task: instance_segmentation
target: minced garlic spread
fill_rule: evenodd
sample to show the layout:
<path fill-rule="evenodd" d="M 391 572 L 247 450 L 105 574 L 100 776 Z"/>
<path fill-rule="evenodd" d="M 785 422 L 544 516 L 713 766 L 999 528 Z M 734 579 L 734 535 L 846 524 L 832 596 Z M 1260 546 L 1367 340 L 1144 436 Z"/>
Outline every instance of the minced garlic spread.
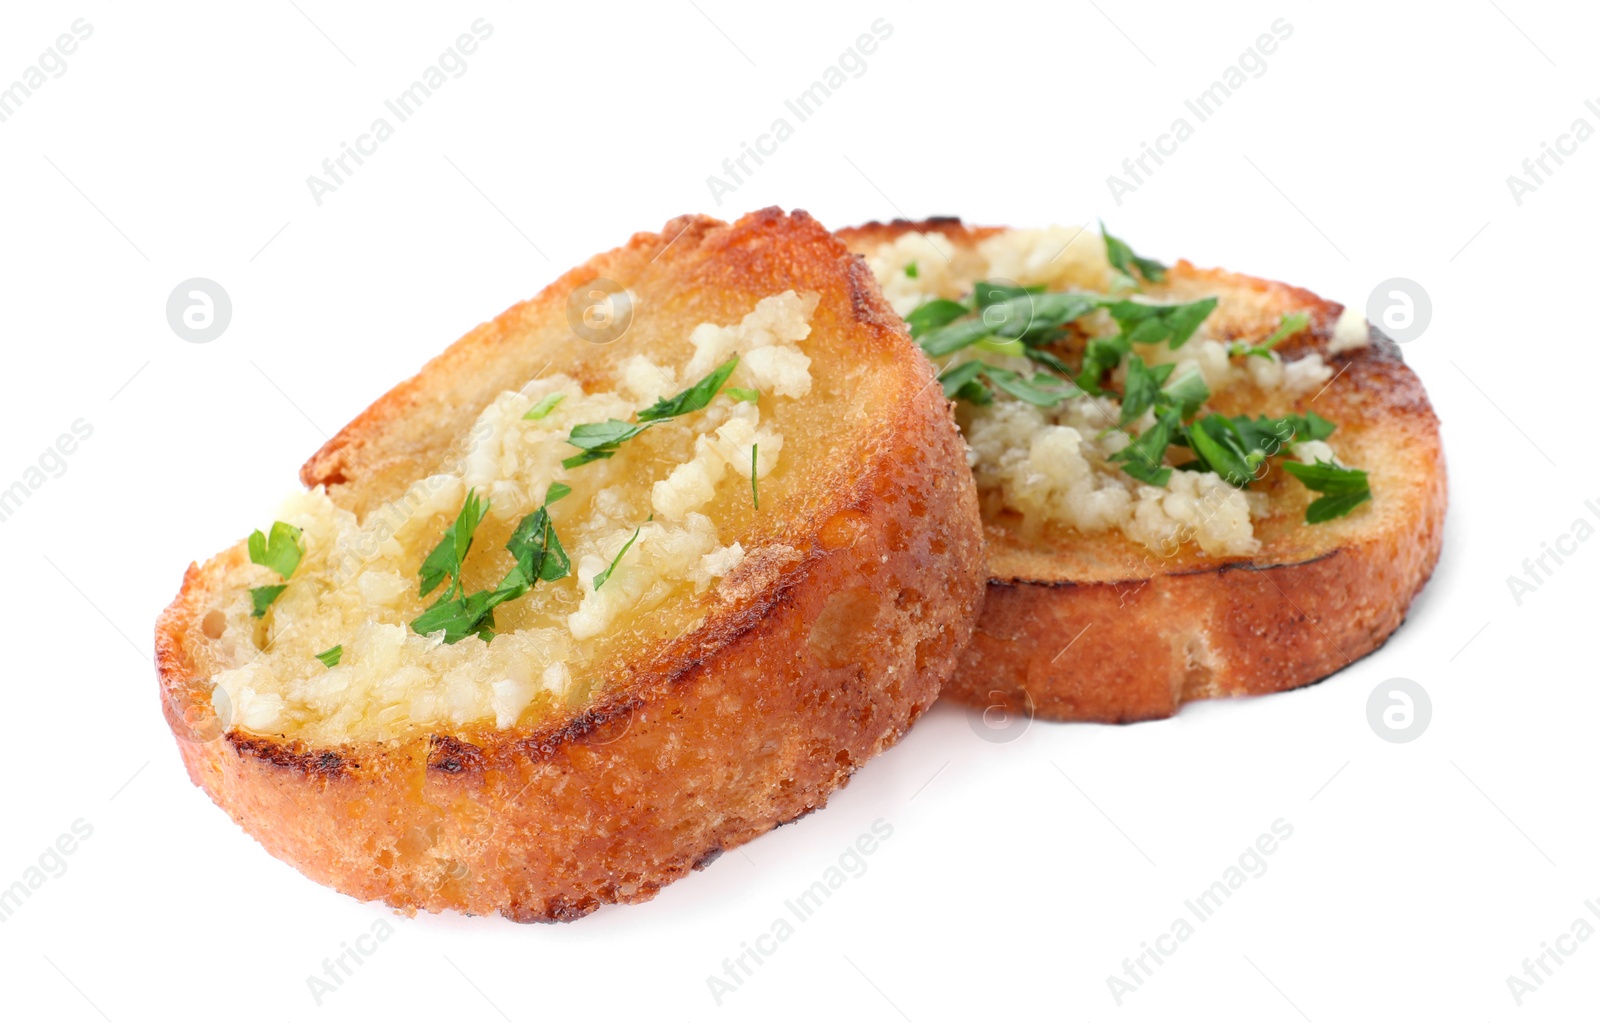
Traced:
<path fill-rule="evenodd" d="M 1115 428 L 1121 410 L 1114 396 L 1074 398 L 1047 410 L 999 393 L 991 405 L 959 404 L 958 418 L 969 447 L 969 460 L 986 507 L 1020 513 L 1026 526 L 1052 522 L 1090 533 L 1115 529 L 1148 548 L 1169 553 L 1186 541 L 1213 555 L 1248 555 L 1259 549 L 1252 521 L 1270 513 L 1265 495 L 1235 488 L 1214 473 L 1175 470 L 1163 488 L 1127 476 L 1109 459 L 1154 420 L 1150 412 L 1123 430 Z M 961 298 L 977 281 L 998 279 L 1049 290 L 1106 291 L 1114 280 L 1100 233 L 1092 229 L 1053 227 L 1043 230 L 1005 230 L 963 250 L 941 233 L 907 232 L 868 255 L 867 260 L 894 308 L 903 316 L 933 298 Z M 1286 363 L 1280 356 L 1230 358 L 1226 344 L 1207 336 L 1204 324 L 1175 351 L 1164 344 L 1140 346 L 1139 354 L 1150 364 L 1175 363 L 1172 379 L 1198 372 L 1213 394 L 1242 383 L 1290 397 L 1317 391 L 1334 373 L 1316 352 Z M 967 348 L 951 357 L 951 363 L 975 358 L 1028 375 L 1035 370 L 1025 359 Z M 1290 453 L 1302 461 L 1335 460 L 1325 441 L 1296 444 Z M 1354 337 L 1356 328 L 1348 323 L 1340 337 Z"/>
<path fill-rule="evenodd" d="M 722 543 L 716 523 L 718 502 L 749 501 L 752 470 L 759 480 L 778 470 L 783 446 L 782 408 L 811 389 L 810 361 L 797 343 L 807 337 L 818 297 L 788 292 L 764 299 L 737 325 L 701 324 L 690 337 L 695 353 L 680 369 L 635 354 L 618 367 L 612 390 L 588 392 L 567 375 L 543 376 L 496 398 L 482 411 L 445 471 L 416 482 L 404 495 L 359 521 L 318 488 L 290 496 L 276 517 L 302 530 L 303 560 L 263 619 L 252 618 L 248 587 L 281 582 L 270 570 L 250 564 L 232 601 L 207 616 L 206 628 L 224 662 L 240 665 L 214 676 L 213 703 L 224 722 L 251 731 L 333 741 L 394 738 L 433 725 L 513 727 L 549 707 L 584 700 L 607 665 L 592 663 L 597 641 L 613 628 L 633 628 L 642 616 L 672 622 L 671 611 L 733 571 L 746 555 L 739 543 Z M 471 488 L 489 505 L 467 561 L 467 590 L 493 587 L 512 560 L 502 547 L 520 520 L 539 508 L 552 482 L 570 485 L 570 495 L 550 505 L 551 519 L 575 571 L 495 609 L 496 634 L 490 644 L 472 636 L 453 644 L 414 632 L 409 623 L 439 595 L 419 598 L 418 567 L 454 520 Z M 725 389 L 705 409 L 662 422 L 620 445 L 613 457 L 567 470 L 560 462 L 578 451 L 565 440 L 575 425 L 630 418 L 638 410 L 693 383 L 735 354 L 741 358 L 727 386 L 760 392 L 757 401 L 738 400 Z M 564 397 L 540 419 L 525 418 L 530 409 L 557 393 Z M 594 584 L 638 530 L 638 537 L 597 591 Z M 338 665 L 326 669 L 315 654 L 341 645 Z"/>

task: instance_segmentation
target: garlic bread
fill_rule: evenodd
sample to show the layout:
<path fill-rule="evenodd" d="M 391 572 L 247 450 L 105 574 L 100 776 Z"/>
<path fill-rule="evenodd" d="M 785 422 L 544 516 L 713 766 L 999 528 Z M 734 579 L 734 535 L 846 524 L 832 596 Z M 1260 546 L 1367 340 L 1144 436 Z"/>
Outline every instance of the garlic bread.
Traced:
<path fill-rule="evenodd" d="M 767 209 L 730 224 L 688 215 L 599 256 L 464 337 L 366 410 L 305 463 L 303 483 L 269 526 L 189 572 L 155 632 L 162 702 L 191 778 L 271 853 L 338 891 L 411 911 L 450 909 L 530 921 L 573 920 L 608 902 L 638 902 L 728 850 L 819 807 L 864 763 L 895 742 L 936 696 L 970 635 L 985 584 L 976 496 L 947 399 L 863 263 L 808 215 Z"/>
<path fill-rule="evenodd" d="M 1122 722 L 1170 716 L 1187 700 L 1280 691 L 1318 681 L 1377 648 L 1400 624 L 1439 556 L 1448 493 L 1439 425 L 1422 385 L 1393 344 L 1358 314 L 1303 289 L 1181 262 L 1169 268 L 1092 229 L 1004 230 L 940 220 L 870 224 L 840 233 L 854 251 L 866 255 L 889 298 L 940 365 L 965 435 L 983 511 L 990 584 L 977 633 L 945 695 L 976 706 L 1005 705 L 1050 719 Z"/>

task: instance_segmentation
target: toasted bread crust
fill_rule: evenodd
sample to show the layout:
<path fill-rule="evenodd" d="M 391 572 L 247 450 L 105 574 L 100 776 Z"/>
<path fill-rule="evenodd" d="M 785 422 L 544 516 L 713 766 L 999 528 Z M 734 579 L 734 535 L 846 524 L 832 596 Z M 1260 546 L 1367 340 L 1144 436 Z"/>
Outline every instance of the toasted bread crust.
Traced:
<path fill-rule="evenodd" d="M 682 218 L 594 260 L 470 335 L 367 410 L 309 462 L 303 474 L 352 508 L 370 507 L 421 439 L 407 432 L 406 414 L 420 394 L 458 393 L 469 424 L 484 377 L 517 360 L 511 341 L 517 321 L 562 303 L 572 287 L 639 256 L 677 262 L 676 274 L 692 289 L 721 285 L 756 297 L 792 287 L 820 292 L 820 320 L 857 338 L 885 374 L 881 428 L 841 456 L 840 485 L 817 498 L 785 536 L 799 559 L 688 634 L 619 669 L 591 704 L 527 730 L 420 736 L 408 741 L 324 748 L 236 731 L 214 736 L 201 643 L 202 617 L 235 549 L 187 573 L 181 593 L 157 624 L 156 647 L 163 707 L 191 778 L 272 853 L 323 883 L 363 900 L 377 898 L 405 911 L 453 909 L 526 921 L 575 920 L 605 903 L 642 901 L 722 852 L 817 808 L 866 761 L 895 742 L 936 696 L 971 633 L 984 583 L 976 498 L 949 406 L 864 266 L 805 214 L 766 210 L 730 226 L 702 217 Z"/>
<path fill-rule="evenodd" d="M 1021 710 L 1052 720 L 1127 722 L 1172 716 L 1187 700 L 1278 692 L 1317 682 L 1381 646 L 1400 623 L 1438 561 L 1447 501 L 1446 469 L 1438 421 L 1421 384 L 1392 343 L 1373 328 L 1369 346 L 1333 355 L 1328 348 L 1342 307 L 1303 289 L 1181 262 L 1170 269 L 1164 295 L 1182 301 L 1215 294 L 1224 298 L 1207 327 L 1219 338 L 1258 337 L 1271 331 L 1285 312 L 1307 311 L 1311 326 L 1278 349 L 1287 355 L 1319 350 L 1337 374 L 1324 392 L 1298 402 L 1341 425 L 1334 438 L 1343 458 L 1370 471 L 1375 499 L 1348 519 L 1314 526 L 1282 521 L 1259 530 L 1263 549 L 1252 558 L 1210 558 L 1192 549 L 1164 559 L 1113 533 L 1087 536 L 1068 530 L 1041 538 L 1020 536 L 1006 521 L 984 523 L 990 582 L 977 631 L 944 695 L 963 704 Z M 856 253 L 864 253 L 906 231 L 939 231 L 958 245 L 970 245 L 997 231 L 943 219 L 868 225 L 839 233 Z"/>

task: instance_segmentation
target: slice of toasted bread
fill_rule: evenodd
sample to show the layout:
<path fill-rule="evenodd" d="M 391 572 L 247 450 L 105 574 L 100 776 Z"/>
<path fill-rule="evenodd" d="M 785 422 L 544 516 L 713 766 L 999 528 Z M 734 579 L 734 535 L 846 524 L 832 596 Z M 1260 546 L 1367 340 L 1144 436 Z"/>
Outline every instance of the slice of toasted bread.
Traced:
<path fill-rule="evenodd" d="M 453 909 L 526 921 L 574 920 L 609 902 L 639 902 L 723 852 L 817 808 L 865 762 L 895 742 L 936 696 L 969 638 L 983 591 L 981 531 L 974 490 L 948 403 L 864 264 L 808 215 L 767 209 L 732 224 L 685 216 L 589 262 L 460 340 L 361 414 L 307 463 L 301 477 L 312 490 L 285 506 L 306 550 L 264 616 L 252 619 L 249 589 L 277 579 L 240 545 L 189 571 L 155 631 L 162 702 L 192 780 L 274 855 L 339 891 L 411 911 Z M 728 470 L 694 522 L 714 532 L 721 568 L 692 560 L 704 586 L 645 569 L 669 561 L 690 531 L 645 519 L 661 481 L 693 445 L 719 437 L 694 425 L 753 416 L 726 391 L 704 410 L 656 425 L 603 460 L 565 469 L 543 428 L 639 371 L 633 390 L 650 395 L 653 359 L 672 367 L 701 354 L 697 326 L 752 324 L 752 345 L 773 339 L 757 308 L 776 295 L 791 309 L 815 303 L 798 349 L 809 359 L 809 394 L 795 398 L 793 379 L 746 401 L 783 436 L 781 451 L 744 445 L 750 468 Z M 574 488 L 548 508 L 578 570 L 501 606 L 493 640 L 420 637 L 406 625 L 426 607 L 413 574 L 456 515 L 465 479 L 489 466 L 502 475 L 514 445 L 505 431 L 530 431 L 537 452 L 487 489 L 490 507 L 462 567 L 467 590 L 491 585 L 516 561 L 500 545 L 512 529 L 497 509 L 532 510 L 554 477 Z M 620 593 L 606 627 L 572 625 L 586 601 Z M 632 317 L 590 322 L 597 291 L 619 300 L 626 288 Z M 596 531 L 609 515 L 645 534 L 630 549 Z M 558 374 L 566 408 L 529 407 Z M 747 352 L 728 384 L 754 384 L 756 359 Z"/>
<path fill-rule="evenodd" d="M 1437 420 L 1422 386 L 1391 341 L 1357 317 L 1303 289 L 1180 262 L 1144 289 L 1156 301 L 1187 302 L 1215 295 L 1220 301 L 1204 327 L 1213 340 L 1260 342 L 1291 312 L 1306 313 L 1310 324 L 1278 347 L 1285 364 L 1316 354 L 1325 360 L 1331 380 L 1290 398 L 1245 385 L 1213 396 L 1211 408 L 1225 415 L 1315 412 L 1339 425 L 1331 439 L 1342 463 L 1368 470 L 1373 498 L 1349 516 L 1314 525 L 1303 522 L 1311 493 L 1278 470 L 1253 488 L 1266 494 L 1266 513 L 1253 523 L 1257 547 L 1247 555 L 1207 554 L 1191 541 L 1162 554 L 1114 530 L 1087 532 L 1060 526 L 1031 527 L 989 493 L 982 493 L 990 582 L 977 633 L 945 695 L 967 704 L 1019 708 L 1048 719 L 1123 722 L 1171 716 L 1187 700 L 1282 691 L 1321 680 L 1375 649 L 1398 627 L 1438 560 L 1447 499 L 1445 464 Z M 1112 280 L 1099 232 L 1025 232 L 1000 245 L 1001 228 L 968 228 L 952 217 L 920 222 L 873 223 L 839 233 L 854 251 L 866 255 L 902 313 L 927 296 L 958 298 L 986 275 L 1062 290 L 1103 291 Z"/>

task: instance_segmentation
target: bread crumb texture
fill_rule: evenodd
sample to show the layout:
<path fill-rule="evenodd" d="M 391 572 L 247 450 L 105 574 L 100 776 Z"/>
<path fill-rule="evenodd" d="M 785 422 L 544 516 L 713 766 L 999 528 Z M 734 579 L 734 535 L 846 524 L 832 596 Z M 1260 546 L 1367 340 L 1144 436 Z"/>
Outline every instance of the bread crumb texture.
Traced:
<path fill-rule="evenodd" d="M 265 617 L 253 618 L 249 588 L 282 582 L 270 570 L 242 561 L 209 617 L 205 635 L 223 669 L 213 676 L 212 702 L 221 720 L 250 733 L 285 735 L 319 744 L 400 738 L 425 728 L 526 725 L 587 700 L 606 669 L 604 639 L 617 630 L 646 630 L 670 638 L 690 631 L 704 618 L 706 602 L 748 554 L 719 527 L 734 507 L 752 502 L 752 484 L 782 472 L 785 420 L 812 388 L 810 360 L 801 348 L 819 297 L 788 291 L 762 299 L 738 324 L 700 324 L 689 338 L 693 353 L 683 366 L 664 365 L 633 354 L 599 387 L 559 374 L 540 376 L 493 399 L 459 441 L 444 470 L 421 479 L 361 520 L 316 488 L 290 496 L 276 517 L 301 529 L 305 558 Z M 491 589 L 513 563 L 503 546 L 522 518 L 536 511 L 555 481 L 573 488 L 570 495 L 550 505 L 551 519 L 575 571 L 496 609 L 493 642 L 470 636 L 454 644 L 416 633 L 409 624 L 439 595 L 419 596 L 418 567 L 458 514 L 470 490 L 488 504 L 464 570 L 466 590 Z M 606 459 L 567 470 L 561 462 L 579 451 L 566 441 L 574 425 L 632 419 L 636 411 L 690 386 L 735 355 L 740 360 L 724 391 L 703 410 L 653 424 Z M 344 649 L 336 667 L 325 667 L 314 655 L 338 645 Z M 559 393 L 561 399 L 540 418 L 526 416 Z M 616 561 L 601 587 L 594 583 Z"/>
<path fill-rule="evenodd" d="M 1114 396 L 1083 396 L 1046 410 L 1000 393 L 990 405 L 959 404 L 958 415 L 986 516 L 1007 512 L 1019 514 L 1024 532 L 1053 524 L 1092 534 L 1113 530 L 1154 551 L 1169 553 L 1186 542 L 1213 556 L 1251 555 L 1260 549 L 1254 522 L 1275 513 L 1266 495 L 1234 488 L 1214 473 L 1175 469 L 1165 487 L 1153 486 L 1125 474 L 1109 459 L 1154 422 L 1153 410 L 1119 429 L 1120 405 Z M 1059 227 L 997 231 L 974 244 L 960 245 L 938 231 L 907 231 L 868 252 L 868 262 L 893 307 L 902 315 L 935 298 L 961 299 L 977 281 L 998 280 L 1055 291 L 1106 292 L 1114 283 L 1100 233 L 1092 228 Z M 1149 364 L 1174 364 L 1171 380 L 1199 373 L 1216 400 L 1249 405 L 1253 395 L 1270 405 L 1317 392 L 1335 373 L 1316 350 L 1287 359 L 1277 354 L 1230 358 L 1227 341 L 1209 334 L 1210 319 L 1176 350 L 1162 344 L 1136 346 L 1137 353 Z M 1030 376 L 1036 369 L 1024 358 L 968 347 L 944 362 L 946 366 L 974 358 Z M 1364 344 L 1365 321 L 1340 322 L 1345 346 Z M 1115 334 L 1115 326 L 1103 311 L 1085 319 L 1092 336 Z M 1310 452 L 1335 461 L 1333 448 L 1322 442 L 1297 446 L 1297 458 Z M 1158 285 L 1133 300 L 1188 301 L 1197 296 L 1165 299 Z M 1119 391 L 1125 366 L 1114 374 Z"/>

